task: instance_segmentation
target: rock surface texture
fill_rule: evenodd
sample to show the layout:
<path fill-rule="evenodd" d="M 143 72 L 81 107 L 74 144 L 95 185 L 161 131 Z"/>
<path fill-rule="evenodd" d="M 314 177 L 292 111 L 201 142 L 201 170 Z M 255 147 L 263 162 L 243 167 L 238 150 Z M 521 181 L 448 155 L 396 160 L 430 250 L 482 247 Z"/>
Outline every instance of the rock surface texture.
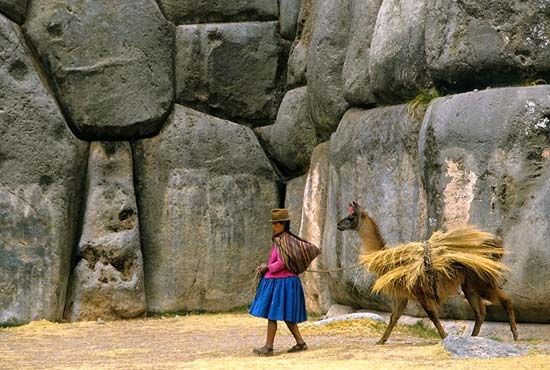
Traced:
<path fill-rule="evenodd" d="M 68 320 L 126 319 L 143 316 L 147 311 L 145 299 L 143 271 L 143 261 L 140 246 L 138 215 L 133 184 L 132 152 L 128 142 L 93 142 L 90 147 L 90 154 L 88 163 L 87 196 L 82 235 L 79 242 L 77 255 L 78 261 L 72 275 L 71 287 L 65 315 Z"/>
<path fill-rule="evenodd" d="M 178 26 L 176 34 L 176 79 L 177 101 L 184 104 L 189 104 L 216 115 L 240 120 L 264 123 L 275 118 L 282 95 L 280 89 L 282 78 L 280 60 L 282 50 L 276 22 L 246 22 L 242 23 L 232 23 Z"/>
<path fill-rule="evenodd" d="M 247 305 L 251 298 L 251 286 L 255 267 L 265 260 L 270 248 L 270 209 L 278 206 L 277 176 L 251 129 L 176 105 L 175 111 L 160 134 L 153 138 L 139 141 L 134 144 L 137 189 L 145 267 L 145 285 L 149 311 L 157 312 L 187 310 L 224 310 Z"/>
<path fill-rule="evenodd" d="M 69 129 L 51 93 L 48 89 L 17 25 L 0 15 L 0 225 L 0 324 L 18 324 L 40 319 L 57 320 L 62 318 L 70 268 L 71 252 L 76 239 L 82 183 L 85 169 L 88 144 L 75 138 Z"/>
<path fill-rule="evenodd" d="M 28 0 L 0 0 L 0 12 L 9 18 L 13 21 L 20 24 L 24 22 L 25 17 L 26 13 Z"/>
<path fill-rule="evenodd" d="M 278 0 L 158 0 L 160 6 L 166 16 L 169 20 L 177 25 L 184 24 L 208 23 L 221 22 L 236 22 L 260 20 L 275 20 L 278 15 Z"/>
<path fill-rule="evenodd" d="M 154 0 L 102 0 L 93 2 L 72 0 L 35 0 L 30 3 L 27 20 L 24 26 L 25 32 L 38 54 L 49 74 L 56 92 L 73 129 L 82 138 L 88 140 L 134 139 L 158 132 L 171 107 L 173 99 L 172 54 L 174 28 L 163 16 Z"/>

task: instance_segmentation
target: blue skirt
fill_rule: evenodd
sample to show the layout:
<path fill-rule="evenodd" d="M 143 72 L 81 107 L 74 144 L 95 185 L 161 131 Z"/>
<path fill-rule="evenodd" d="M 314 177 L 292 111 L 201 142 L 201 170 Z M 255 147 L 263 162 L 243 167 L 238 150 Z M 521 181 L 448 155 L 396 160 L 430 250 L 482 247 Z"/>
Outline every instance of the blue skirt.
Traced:
<path fill-rule="evenodd" d="M 296 323 L 307 321 L 304 293 L 300 279 L 296 276 L 284 278 L 262 278 L 257 289 L 255 298 L 250 307 L 249 312 L 251 315 L 264 318 L 275 321 L 286 321 Z"/>

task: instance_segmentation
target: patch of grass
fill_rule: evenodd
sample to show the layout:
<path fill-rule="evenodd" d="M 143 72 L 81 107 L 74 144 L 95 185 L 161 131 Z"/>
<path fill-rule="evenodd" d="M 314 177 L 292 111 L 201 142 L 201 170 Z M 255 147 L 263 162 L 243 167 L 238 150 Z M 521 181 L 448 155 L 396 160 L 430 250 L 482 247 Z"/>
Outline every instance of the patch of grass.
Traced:
<path fill-rule="evenodd" d="M 541 78 L 529 78 L 523 81 L 523 83 L 524 86 L 530 86 L 545 85 L 549 83 L 545 80 Z"/>
<path fill-rule="evenodd" d="M 425 90 L 421 90 L 416 97 L 409 101 L 407 111 L 410 116 L 416 119 L 420 119 L 422 118 L 429 103 L 433 100 L 441 96 L 439 92 L 436 88 L 432 88 Z"/>
<path fill-rule="evenodd" d="M 427 326 L 421 321 L 419 321 L 413 325 L 398 325 L 399 330 L 403 331 L 403 332 L 424 338 L 429 339 L 435 338 L 439 338 L 439 335 L 435 329 L 431 326 Z"/>

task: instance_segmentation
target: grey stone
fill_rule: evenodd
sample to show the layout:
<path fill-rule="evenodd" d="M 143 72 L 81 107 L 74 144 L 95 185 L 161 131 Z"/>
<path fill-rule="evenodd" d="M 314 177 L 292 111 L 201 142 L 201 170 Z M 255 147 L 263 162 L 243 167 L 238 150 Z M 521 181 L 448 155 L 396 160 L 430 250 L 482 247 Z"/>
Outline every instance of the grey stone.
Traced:
<path fill-rule="evenodd" d="M 321 248 L 321 255 L 316 258 L 310 266 L 310 270 L 315 271 L 324 271 L 325 267 L 324 262 L 325 248 L 323 244 L 323 233 L 326 214 L 326 206 L 328 186 L 329 151 L 329 143 L 325 142 L 317 146 L 313 152 L 304 190 L 303 193 L 303 202 L 300 232 L 300 236 L 313 243 Z M 329 275 L 325 272 L 305 272 L 302 276 L 306 299 L 306 306 L 309 312 L 325 313 L 333 303 L 328 287 L 328 283 Z"/>
<path fill-rule="evenodd" d="M 429 231 L 472 223 L 501 236 L 507 253 L 503 260 L 510 269 L 503 289 L 511 294 L 518 321 L 549 322 L 548 307 L 550 295 L 546 282 L 550 279 L 550 251 L 547 247 L 550 225 L 548 218 L 549 208 L 550 173 L 548 166 L 550 158 L 550 86 L 494 89 L 451 96 L 433 101 L 424 121 L 419 144 L 421 168 L 425 181 L 428 200 Z M 507 320 L 499 304 L 487 308 L 489 318 Z"/>
<path fill-rule="evenodd" d="M 264 148 L 270 157 L 285 176 L 294 177 L 306 173 L 309 165 L 312 152 L 318 142 L 317 135 L 308 115 L 306 103 L 306 87 L 302 87 L 287 92 L 280 106 L 275 124 L 257 128 L 255 130 Z"/>
<path fill-rule="evenodd" d="M 279 15 L 280 33 L 283 38 L 290 40 L 294 40 L 296 35 L 298 18 L 300 12 L 301 4 L 302 0 L 280 0 L 279 7 Z"/>
<path fill-rule="evenodd" d="M 338 322 L 346 321 L 363 320 L 367 319 L 368 320 L 372 320 L 382 322 L 385 320 L 379 315 L 374 313 L 361 312 L 363 313 L 356 312 L 358 313 L 352 313 L 340 316 L 330 318 L 314 322 L 313 324 L 316 326 L 322 326 L 333 323 Z"/>
<path fill-rule="evenodd" d="M 357 260 L 360 250 L 361 242 L 356 232 L 352 231 L 341 232 L 336 229 L 336 223 L 347 215 L 348 204 L 355 199 L 375 219 L 388 246 L 423 239 L 426 229 L 426 206 L 422 183 L 419 174 L 417 144 L 421 121 L 409 114 L 406 105 L 368 110 L 350 109 L 344 116 L 336 133 L 332 135 L 330 143 L 330 163 L 328 193 L 323 239 L 323 261 L 327 269 L 343 269 L 330 273 L 329 284 L 331 295 L 336 303 L 372 309 L 388 310 L 389 297 L 372 294 L 371 289 L 375 276 L 366 272 Z"/>
<path fill-rule="evenodd" d="M 332 304 L 334 305 L 331 305 L 327 312 L 325 316 L 326 319 L 331 318 L 335 318 L 341 316 L 348 315 L 356 312 L 356 309 L 352 307 L 344 305 L 336 304 Z"/>
<path fill-rule="evenodd" d="M 87 199 L 83 224 L 83 229 L 78 248 L 78 261 L 73 273 L 65 317 L 70 321 L 103 319 L 107 320 L 126 319 L 144 316 L 147 310 L 145 299 L 143 272 L 143 260 L 140 247 L 138 215 L 134 191 L 131 146 L 126 142 L 92 142 L 90 148 L 87 182 Z"/>
<path fill-rule="evenodd" d="M 278 15 L 278 0 L 158 0 L 160 6 L 167 18 L 176 25 L 217 22 L 234 22 L 249 21 L 276 20 Z"/>
<path fill-rule="evenodd" d="M 344 93 L 345 99 L 352 105 L 368 105 L 377 102 L 370 87 L 369 60 L 369 52 L 377 16 L 383 0 L 352 0 L 353 2 L 350 38 L 343 67 Z"/>
<path fill-rule="evenodd" d="M 0 14 L 0 229 L 0 324 L 19 324 L 41 319 L 58 320 L 62 318 L 70 266 L 71 254 L 76 238 L 80 200 L 79 194 L 86 166 L 86 153 L 88 144 L 75 138 L 67 126 L 52 94 L 49 90 L 34 62 L 31 53 L 18 26 Z"/>
<path fill-rule="evenodd" d="M 282 50 L 276 22 L 249 22 L 245 23 L 233 23 L 178 26 L 176 33 L 177 52 L 176 57 L 176 76 L 177 102 L 190 104 L 217 116 L 228 117 L 237 120 L 246 120 L 265 124 L 265 120 L 274 119 L 282 96 L 282 77 L 279 70 L 281 62 Z"/>
<path fill-rule="evenodd" d="M 299 177 L 294 178 L 288 181 L 286 185 L 285 200 L 285 208 L 288 209 L 291 221 L 291 230 L 297 234 L 299 234 L 302 218 L 302 211 L 304 196 L 304 190 L 306 182 L 307 177 L 308 176 L 304 175 Z"/>
<path fill-rule="evenodd" d="M 0 0 L 0 12 L 2 13 L 13 21 L 20 24 L 24 22 L 27 8 L 27 4 L 28 0 Z"/>
<path fill-rule="evenodd" d="M 485 358 L 510 357 L 526 355 L 528 351 L 528 346 L 514 345 L 499 342 L 491 339 L 480 337 L 466 337 L 450 335 L 443 340 L 443 348 L 456 358 Z"/>
<path fill-rule="evenodd" d="M 149 311 L 158 312 L 186 310 L 201 310 L 220 311 L 243 306 L 251 302 L 252 283 L 255 267 L 265 260 L 271 246 L 270 210 L 279 204 L 276 174 L 251 129 L 176 105 L 175 111 L 159 135 L 134 143 L 136 187 L 140 216 L 140 228 L 144 256 L 146 297 Z"/>
<path fill-rule="evenodd" d="M 292 45 L 289 55 L 287 73 L 287 85 L 290 87 L 304 86 L 307 82 L 306 74 L 308 53 L 309 46 L 314 26 L 315 10 L 314 4 L 320 0 L 302 0 L 300 10 L 298 17 L 297 31 L 297 35 Z"/>
<path fill-rule="evenodd" d="M 432 83 L 427 70 L 424 32 L 427 15 L 426 6 L 427 0 L 385 0 L 380 7 L 369 51 L 369 67 L 371 88 L 376 98 L 378 103 L 389 104 L 395 104 L 409 100 L 422 91 L 430 88 Z"/>
<path fill-rule="evenodd" d="M 292 87 L 303 86 L 307 84 L 306 74 L 307 66 L 307 62 L 308 48 L 305 44 L 301 39 L 297 39 L 292 45 L 290 50 L 288 63 L 287 76 L 287 86 Z"/>
<path fill-rule="evenodd" d="M 345 58 L 349 32 L 351 15 L 350 0 L 319 0 L 314 3 L 315 21 L 307 58 L 307 100 L 308 110 L 316 129 L 317 133 L 322 140 L 328 140 L 331 133 L 335 131 L 342 116 L 348 107 L 343 95 L 343 89 L 342 70 Z"/>
<path fill-rule="evenodd" d="M 438 84 L 451 91 L 462 91 L 489 86 L 519 84 L 529 79 L 533 80 L 540 77 L 547 78 L 550 67 L 550 3 L 546 1 L 510 1 L 470 0 L 462 1 L 428 0 L 429 16 L 426 20 L 426 44 L 427 62 L 433 78 Z"/>
<path fill-rule="evenodd" d="M 88 140 L 134 139 L 158 132 L 170 110 L 173 100 L 172 50 L 173 46 L 174 28 L 163 16 L 154 0 L 129 0 L 117 1 L 101 0 L 90 2 L 71 0 L 37 0 L 30 2 L 27 20 L 24 27 L 27 36 L 37 51 L 42 63 L 47 69 L 65 113 L 77 135 Z"/>

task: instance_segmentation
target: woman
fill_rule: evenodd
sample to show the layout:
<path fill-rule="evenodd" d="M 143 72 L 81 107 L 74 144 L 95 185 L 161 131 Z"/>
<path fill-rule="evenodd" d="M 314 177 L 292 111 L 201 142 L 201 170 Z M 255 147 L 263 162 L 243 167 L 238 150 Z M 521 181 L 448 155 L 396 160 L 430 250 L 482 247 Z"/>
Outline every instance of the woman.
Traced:
<path fill-rule="evenodd" d="M 294 248 L 296 244 L 313 246 L 315 255 L 312 259 L 318 254 L 318 249 L 311 244 L 298 238 L 289 232 L 290 222 L 287 209 L 273 209 L 272 214 L 272 236 L 274 240 L 267 263 L 259 266 L 256 271 L 262 277 L 258 286 L 255 298 L 249 310 L 252 315 L 268 319 L 266 342 L 264 346 L 253 350 L 255 354 L 262 356 L 273 356 L 273 346 L 277 328 L 277 321 L 284 321 L 297 342 L 288 352 L 299 352 L 307 349 L 307 345 L 302 337 L 297 324 L 307 320 L 303 288 L 298 276 L 300 268 L 296 268 L 296 264 L 301 262 L 307 267 L 312 260 L 307 261 L 311 254 L 304 260 L 287 252 L 289 248 Z"/>

